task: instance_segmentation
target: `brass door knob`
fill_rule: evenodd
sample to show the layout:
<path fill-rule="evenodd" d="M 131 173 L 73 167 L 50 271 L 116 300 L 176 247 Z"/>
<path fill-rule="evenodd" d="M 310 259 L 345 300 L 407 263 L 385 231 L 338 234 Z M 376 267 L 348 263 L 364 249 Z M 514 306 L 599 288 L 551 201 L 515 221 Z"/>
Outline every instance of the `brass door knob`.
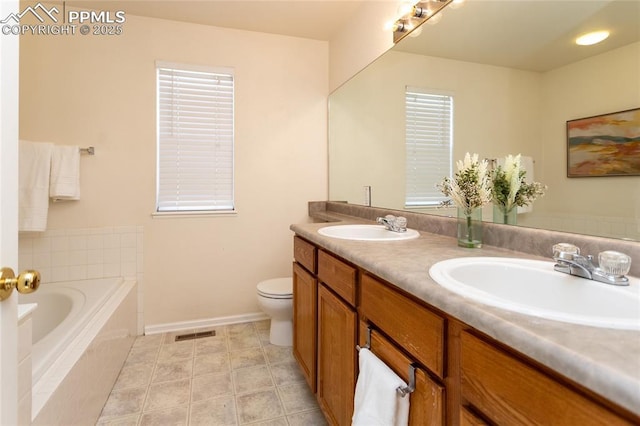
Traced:
<path fill-rule="evenodd" d="M 27 294 L 36 290 L 39 286 L 41 277 L 39 272 L 34 270 L 27 270 L 19 274 L 16 279 L 13 269 L 4 267 L 0 269 L 0 301 L 7 299 L 11 294 L 15 287 L 21 294 Z"/>

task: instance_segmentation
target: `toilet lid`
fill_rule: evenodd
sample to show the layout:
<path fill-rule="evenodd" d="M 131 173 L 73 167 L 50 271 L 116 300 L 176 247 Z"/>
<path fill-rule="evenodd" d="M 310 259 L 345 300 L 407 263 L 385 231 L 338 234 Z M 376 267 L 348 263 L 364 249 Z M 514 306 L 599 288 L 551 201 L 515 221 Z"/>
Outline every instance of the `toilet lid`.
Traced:
<path fill-rule="evenodd" d="M 292 278 L 279 278 L 271 279 L 260 282 L 257 286 L 258 293 L 263 296 L 271 298 L 292 298 Z"/>

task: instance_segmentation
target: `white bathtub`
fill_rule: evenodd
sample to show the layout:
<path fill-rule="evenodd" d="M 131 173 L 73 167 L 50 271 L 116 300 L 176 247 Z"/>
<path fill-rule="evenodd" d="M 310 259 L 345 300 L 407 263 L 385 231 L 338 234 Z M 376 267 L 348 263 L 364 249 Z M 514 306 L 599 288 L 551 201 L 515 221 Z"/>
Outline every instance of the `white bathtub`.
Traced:
<path fill-rule="evenodd" d="M 95 422 L 133 342 L 136 332 L 136 281 L 118 278 L 101 279 L 42 284 L 37 292 L 27 295 L 20 295 L 19 303 L 37 303 L 37 308 L 32 315 L 32 419 L 34 424 L 90 424 Z"/>

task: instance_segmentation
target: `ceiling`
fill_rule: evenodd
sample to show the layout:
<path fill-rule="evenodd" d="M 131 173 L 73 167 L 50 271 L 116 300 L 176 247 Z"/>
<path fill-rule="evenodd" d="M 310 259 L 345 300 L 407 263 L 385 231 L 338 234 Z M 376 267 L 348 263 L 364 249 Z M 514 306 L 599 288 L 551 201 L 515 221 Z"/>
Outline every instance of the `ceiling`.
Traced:
<path fill-rule="evenodd" d="M 329 40 L 340 29 L 366 0 L 323 0 L 210 0 L 67 0 L 67 6 L 95 10 L 124 11 L 126 15 L 135 15 L 207 25 L 321 40 Z"/>
<path fill-rule="evenodd" d="M 442 13 L 442 19 L 434 25 L 422 24 L 422 34 L 418 37 L 406 37 L 393 49 L 406 52 L 533 71 L 544 72 L 619 47 L 640 41 L 640 0 L 466 0 L 464 6 L 457 9 L 445 8 Z M 578 46 L 573 42 L 578 35 L 597 29 L 608 29 L 611 33 L 610 37 L 602 43 L 592 46 Z"/>

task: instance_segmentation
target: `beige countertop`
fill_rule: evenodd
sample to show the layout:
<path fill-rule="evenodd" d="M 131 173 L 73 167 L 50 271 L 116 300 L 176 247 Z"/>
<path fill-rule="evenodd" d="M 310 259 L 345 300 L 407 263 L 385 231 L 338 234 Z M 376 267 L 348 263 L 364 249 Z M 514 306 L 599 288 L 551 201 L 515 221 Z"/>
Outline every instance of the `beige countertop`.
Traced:
<path fill-rule="evenodd" d="M 488 246 L 478 249 L 458 248 L 456 239 L 448 236 L 420 231 L 420 237 L 412 240 L 380 242 L 341 240 L 320 235 L 317 230 L 328 223 L 291 224 L 291 230 L 300 236 L 353 263 L 421 299 L 427 303 L 507 345 L 636 414 L 640 415 L 640 331 L 616 330 L 571 324 L 524 315 L 475 302 L 441 287 L 429 275 L 429 268 L 438 261 L 459 257 L 486 256 L 512 257 L 551 260 L 525 253 Z M 338 220 L 344 223 L 374 223 L 357 217 L 332 214 L 325 217 L 317 216 L 324 220 Z"/>

